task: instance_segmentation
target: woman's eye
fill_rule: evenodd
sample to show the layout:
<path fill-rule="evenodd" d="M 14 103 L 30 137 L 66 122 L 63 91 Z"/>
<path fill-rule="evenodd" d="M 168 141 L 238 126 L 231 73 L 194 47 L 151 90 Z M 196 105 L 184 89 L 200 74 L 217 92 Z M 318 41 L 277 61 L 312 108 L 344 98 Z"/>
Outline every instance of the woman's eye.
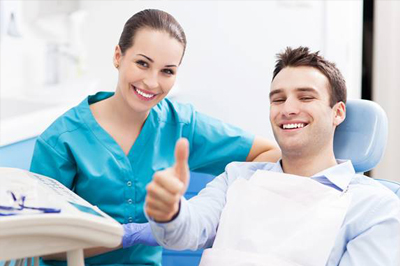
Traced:
<path fill-rule="evenodd" d="M 174 71 L 170 69 L 165 69 L 163 70 L 162 71 L 162 72 L 168 75 L 174 75 Z"/>
<path fill-rule="evenodd" d="M 149 65 L 147 62 L 140 60 L 136 62 L 137 65 L 138 63 L 138 65 L 146 68 L 150 66 Z"/>

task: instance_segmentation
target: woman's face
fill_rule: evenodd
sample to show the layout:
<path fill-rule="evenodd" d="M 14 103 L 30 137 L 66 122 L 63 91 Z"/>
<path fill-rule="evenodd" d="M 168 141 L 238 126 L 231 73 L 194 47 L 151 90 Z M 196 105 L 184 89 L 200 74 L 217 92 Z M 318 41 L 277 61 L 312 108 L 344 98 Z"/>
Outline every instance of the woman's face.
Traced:
<path fill-rule="evenodd" d="M 180 61 L 182 57 L 184 48 L 182 44 L 165 32 L 145 28 L 136 32 L 133 44 L 130 48 L 126 50 L 123 56 L 118 45 L 116 48 L 114 58 L 114 64 L 118 67 L 119 75 L 117 89 L 126 103 L 137 113 L 147 112 L 167 95 L 174 84 Z"/>

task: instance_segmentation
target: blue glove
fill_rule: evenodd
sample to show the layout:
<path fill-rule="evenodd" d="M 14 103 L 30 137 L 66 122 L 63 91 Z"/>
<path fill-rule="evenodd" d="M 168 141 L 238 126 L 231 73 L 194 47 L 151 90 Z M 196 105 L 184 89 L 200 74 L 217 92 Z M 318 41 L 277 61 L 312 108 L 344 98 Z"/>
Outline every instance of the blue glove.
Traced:
<path fill-rule="evenodd" d="M 124 232 L 123 238 L 122 241 L 123 248 L 128 248 L 134 245 L 138 244 L 142 244 L 150 246 L 159 246 L 152 234 L 151 228 L 149 224 L 149 223 L 130 223 L 126 224 L 123 224 Z"/>

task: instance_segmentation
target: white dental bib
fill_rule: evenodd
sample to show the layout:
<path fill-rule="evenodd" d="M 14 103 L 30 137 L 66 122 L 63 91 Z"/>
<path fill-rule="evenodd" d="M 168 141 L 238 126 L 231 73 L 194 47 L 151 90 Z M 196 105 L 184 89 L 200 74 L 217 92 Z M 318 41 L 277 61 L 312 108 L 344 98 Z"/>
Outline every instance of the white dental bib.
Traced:
<path fill-rule="evenodd" d="M 309 178 L 286 174 L 267 171 L 257 170 L 249 180 L 238 178 L 229 188 L 227 194 L 227 202 L 223 210 L 213 248 L 204 251 L 200 266 L 240 266 L 244 265 L 301 266 L 322 266 L 326 264 L 350 203 L 350 195 L 321 184 Z"/>

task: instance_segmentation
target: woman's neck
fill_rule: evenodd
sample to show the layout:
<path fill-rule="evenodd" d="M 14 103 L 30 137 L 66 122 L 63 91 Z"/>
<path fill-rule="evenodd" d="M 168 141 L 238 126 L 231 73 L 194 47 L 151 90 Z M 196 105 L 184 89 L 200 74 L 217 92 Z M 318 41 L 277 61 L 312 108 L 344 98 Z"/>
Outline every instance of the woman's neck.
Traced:
<path fill-rule="evenodd" d="M 139 113 L 132 110 L 132 109 L 122 97 L 122 96 L 117 90 L 115 94 L 111 97 L 105 100 L 104 105 L 104 113 L 108 118 L 117 123 L 126 127 L 140 128 L 142 127 L 150 112 L 151 111 L 143 112 Z"/>

